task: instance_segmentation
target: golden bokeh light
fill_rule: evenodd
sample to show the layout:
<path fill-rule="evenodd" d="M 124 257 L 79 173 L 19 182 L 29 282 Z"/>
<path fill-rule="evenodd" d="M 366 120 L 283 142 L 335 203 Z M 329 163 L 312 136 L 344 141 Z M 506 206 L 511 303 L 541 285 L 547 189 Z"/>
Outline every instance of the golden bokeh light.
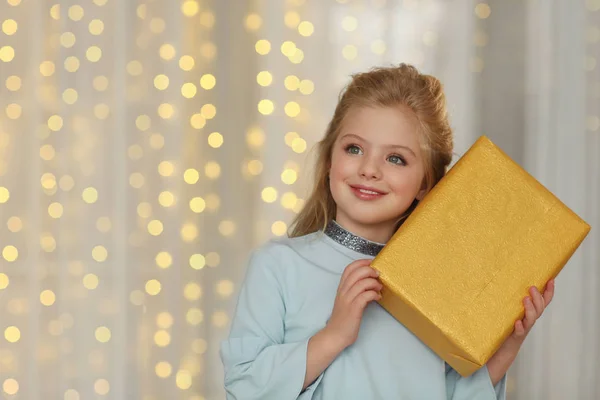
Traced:
<path fill-rule="evenodd" d="M 87 49 L 86 53 L 86 57 L 89 61 L 94 63 L 99 61 L 101 59 L 102 55 L 102 51 L 99 47 L 95 46 L 91 46 Z"/>
<path fill-rule="evenodd" d="M 186 71 L 190 71 L 194 68 L 195 64 L 195 61 L 193 57 L 188 55 L 183 55 L 179 60 L 179 65 L 182 70 Z"/>
<path fill-rule="evenodd" d="M 196 270 L 200 270 L 204 268 L 206 264 L 206 260 L 204 256 L 201 254 L 194 254 L 190 257 L 189 262 L 189 264 L 192 268 Z"/>
<path fill-rule="evenodd" d="M 10 282 L 10 280 L 8 276 L 4 273 L 0 273 L 0 290 L 6 289 L 8 286 Z"/>
<path fill-rule="evenodd" d="M 262 55 L 266 55 L 270 52 L 271 48 L 271 44 L 268 40 L 262 39 L 258 41 L 257 41 L 255 45 L 255 49 L 258 54 Z"/>
<path fill-rule="evenodd" d="M 198 325 L 203 322 L 204 318 L 204 314 L 201 309 L 195 308 L 191 308 L 187 311 L 186 316 L 186 320 L 189 324 L 194 326 Z"/>
<path fill-rule="evenodd" d="M 194 97 L 195 96 L 197 92 L 197 88 L 193 83 L 189 82 L 184 84 L 183 84 L 181 88 L 181 93 L 183 97 L 190 99 Z"/>
<path fill-rule="evenodd" d="M 298 26 L 298 31 L 302 36 L 307 37 L 311 36 L 314 32 L 314 27 L 312 23 L 308 21 L 302 21 Z"/>
<path fill-rule="evenodd" d="M 209 103 L 202 106 L 201 110 L 201 114 L 204 118 L 208 120 L 213 119 L 216 115 L 217 111 L 215 106 L 214 105 Z"/>
<path fill-rule="evenodd" d="M 281 221 L 276 221 L 272 224 L 271 229 L 272 233 L 277 236 L 282 236 L 286 234 L 287 230 L 287 226 L 285 222 Z"/>
<path fill-rule="evenodd" d="M 258 104 L 258 110 L 261 114 L 265 115 L 269 115 L 273 113 L 274 111 L 274 103 L 270 100 L 266 99 L 262 99 Z"/>
<path fill-rule="evenodd" d="M 192 17 L 196 15 L 197 14 L 199 10 L 199 6 L 196 0 L 185 0 L 181 6 L 181 10 L 184 15 L 188 17 Z"/>
<path fill-rule="evenodd" d="M 261 86 L 265 87 L 270 86 L 273 80 L 272 74 L 268 71 L 262 71 L 258 73 L 257 78 L 257 83 Z"/>
<path fill-rule="evenodd" d="M 150 22 L 150 29 L 153 33 L 158 34 L 162 33 L 166 29 L 166 25 L 165 21 L 161 18 L 152 18 Z"/>
<path fill-rule="evenodd" d="M 381 39 L 377 39 L 372 42 L 371 43 L 370 48 L 373 53 L 377 55 L 382 55 L 387 51 L 387 47 L 385 42 Z"/>
<path fill-rule="evenodd" d="M 475 13 L 479 19 L 486 19 L 490 16 L 491 12 L 491 9 L 489 5 L 485 3 L 478 3 L 475 7 Z"/>
<path fill-rule="evenodd" d="M 196 213 L 200 213 L 204 211 L 206 207 L 206 203 L 204 199 L 201 197 L 195 197 L 190 200 L 189 205 L 191 210 Z"/>
<path fill-rule="evenodd" d="M 155 366 L 155 372 L 158 377 L 162 378 L 166 378 L 170 376 L 172 372 L 172 368 L 170 364 L 169 363 L 165 361 L 160 361 L 162 362 L 158 362 Z"/>
<path fill-rule="evenodd" d="M 291 185 L 295 183 L 297 179 L 297 172 L 291 169 L 285 169 L 281 174 L 281 180 L 286 184 Z"/>
<path fill-rule="evenodd" d="M 348 60 L 355 60 L 358 54 L 358 50 L 356 46 L 352 45 L 347 45 L 343 47 L 342 53 L 343 57 Z"/>
<path fill-rule="evenodd" d="M 220 176 L 221 172 L 221 168 L 219 164 L 216 162 L 212 161 L 205 163 L 205 166 L 204 171 L 206 176 L 210 179 L 216 179 Z"/>
<path fill-rule="evenodd" d="M 253 32 L 259 30 L 262 25 L 262 20 L 261 16 L 255 13 L 253 13 L 246 16 L 245 21 L 245 26 L 248 31 L 252 31 Z"/>
<path fill-rule="evenodd" d="M 292 101 L 287 103 L 286 104 L 284 108 L 286 115 L 293 118 L 299 115 L 301 111 L 300 105 L 296 102 Z"/>
<path fill-rule="evenodd" d="M 197 238 L 198 234 L 198 230 L 197 226 L 193 223 L 184 223 L 180 230 L 180 235 L 181 239 L 185 242 L 192 242 Z"/>
<path fill-rule="evenodd" d="M 96 394 L 103 395 L 103 396 L 109 393 L 110 389 L 110 385 L 108 381 L 105 379 L 99 379 L 95 381 L 94 386 L 94 390 Z"/>
<path fill-rule="evenodd" d="M 287 27 L 291 29 L 295 29 L 300 23 L 301 19 L 299 14 L 295 11 L 287 11 L 284 17 L 284 22 Z"/>
<path fill-rule="evenodd" d="M 355 17 L 351 16 L 347 16 L 342 19 L 342 23 L 341 24 L 343 29 L 348 32 L 352 32 L 356 30 L 358 25 L 358 21 Z"/>
<path fill-rule="evenodd" d="M 163 74 L 158 74 L 154 79 L 154 85 L 156 89 L 161 90 L 165 90 L 168 88 L 169 84 L 169 77 Z"/>
<path fill-rule="evenodd" d="M 226 326 L 229 322 L 229 318 L 226 312 L 220 311 L 218 311 L 212 314 L 212 324 L 217 327 L 222 328 Z"/>
<path fill-rule="evenodd" d="M 220 148 L 223 144 L 224 140 L 223 135 L 222 135 L 218 132 L 213 132 L 208 136 L 207 140 L 209 145 L 213 148 Z"/>
<path fill-rule="evenodd" d="M 108 256 L 108 252 L 107 249 L 103 246 L 101 245 L 97 245 L 99 246 L 95 246 L 92 250 L 92 257 L 95 261 L 100 262 L 105 262 Z"/>
<path fill-rule="evenodd" d="M 293 151 L 299 154 L 305 152 L 307 148 L 307 144 L 305 140 L 301 138 L 296 138 L 294 139 L 293 139 L 291 147 L 292 147 Z"/>
<path fill-rule="evenodd" d="M 262 190 L 261 195 L 262 198 L 264 202 L 268 203 L 272 203 L 276 201 L 278 196 L 277 191 L 275 188 L 271 187 L 267 187 Z"/>
<path fill-rule="evenodd" d="M 23 223 L 22 221 L 19 217 L 15 216 L 11 216 L 7 221 L 7 226 L 10 231 L 14 233 L 21 231 L 23 228 Z"/>
<path fill-rule="evenodd" d="M 11 343 L 15 343 L 19 341 L 21 337 L 21 333 L 19 328 L 15 326 L 10 326 L 6 328 L 4 332 L 4 336 L 7 341 Z"/>
<path fill-rule="evenodd" d="M 294 42 L 290 41 L 284 41 L 281 46 L 281 53 L 287 57 L 292 57 L 295 53 L 297 49 L 296 45 Z"/>
<path fill-rule="evenodd" d="M 163 330 L 158 330 L 154 335 L 154 343 L 159 347 L 165 347 L 169 345 L 171 341 L 171 337 L 169 333 L 167 331 Z"/>
<path fill-rule="evenodd" d="M 160 268 L 164 269 L 169 268 L 172 264 L 172 257 L 170 253 L 165 251 L 162 251 L 157 254 L 155 258 L 156 263 Z"/>
<path fill-rule="evenodd" d="M 190 301 L 193 301 L 197 300 L 201 297 L 202 293 L 201 287 L 196 283 L 195 282 L 191 282 L 187 284 L 186 284 L 183 291 L 184 295 L 185 298 Z"/>
<path fill-rule="evenodd" d="M 88 25 L 88 29 L 91 34 L 97 36 L 102 34 L 104 30 L 104 24 L 102 20 L 97 19 L 93 19 Z"/>
<path fill-rule="evenodd" d="M 40 72 L 43 76 L 48 77 L 53 75 L 55 71 L 55 66 L 53 62 L 49 61 L 45 61 L 41 63 L 39 68 Z"/>
<path fill-rule="evenodd" d="M 184 173 L 184 181 L 188 184 L 192 185 L 198 182 L 199 178 L 199 173 L 196 169 L 190 168 L 191 169 L 187 169 Z"/>
<path fill-rule="evenodd" d="M 11 245 L 6 245 L 3 249 L 2 254 L 3 258 L 7 261 L 10 262 L 15 262 L 19 255 L 18 249 L 15 246 Z"/>
<path fill-rule="evenodd" d="M 229 220 L 224 220 L 219 223 L 218 229 L 222 236 L 231 236 L 235 233 L 236 229 L 236 225 L 233 221 Z"/>
<path fill-rule="evenodd" d="M 234 291 L 234 285 L 232 281 L 228 280 L 222 280 L 217 282 L 215 289 L 216 293 L 222 297 L 226 298 L 232 295 Z"/>
<path fill-rule="evenodd" d="M 161 284 L 158 280 L 154 279 L 153 279 L 146 282 L 145 289 L 147 294 L 154 296 L 160 293 L 161 289 Z"/>
<path fill-rule="evenodd" d="M 314 83 L 310 80 L 304 79 L 306 80 L 302 80 L 299 84 L 299 90 L 302 94 L 306 95 L 309 95 L 313 93 L 315 88 L 314 87 Z"/>
<path fill-rule="evenodd" d="M 56 297 L 55 293 L 51 290 L 45 290 L 41 292 L 40 297 L 40 302 L 45 306 L 50 306 L 54 304 L 56 299 Z"/>
<path fill-rule="evenodd" d="M 172 60 L 176 55 L 176 51 L 173 45 L 167 43 L 162 45 L 159 50 L 159 54 L 161 58 L 167 61 Z"/>
<path fill-rule="evenodd" d="M 13 35 L 17 32 L 18 26 L 17 22 L 15 20 L 11 19 L 6 19 L 2 24 L 1 29 L 3 33 L 9 36 Z"/>
<path fill-rule="evenodd" d="M 173 325 L 174 321 L 173 316 L 168 312 L 162 312 L 157 315 L 156 319 L 156 323 L 159 328 L 164 329 L 168 329 Z"/>
<path fill-rule="evenodd" d="M 175 167 L 173 163 L 169 161 L 163 161 L 159 164 L 158 169 L 158 171 L 160 175 L 166 177 L 171 176 L 173 175 L 175 171 Z"/>
<path fill-rule="evenodd" d="M 19 385 L 18 381 L 12 378 L 7 378 L 3 383 L 2 387 L 4 392 L 9 395 L 15 395 L 18 393 L 19 389 Z"/>
<path fill-rule="evenodd" d="M 89 290 L 93 290 L 97 288 L 99 283 L 99 281 L 98 277 L 94 274 L 90 273 L 91 274 L 86 274 L 83 278 L 82 282 L 84 287 Z"/>
<path fill-rule="evenodd" d="M 10 46 L 3 46 L 1 47 L 0 48 L 0 61 L 6 62 L 6 63 L 10 62 L 14 59 L 15 55 L 15 53 L 14 49 Z"/>
<path fill-rule="evenodd" d="M 157 220 L 153 220 L 148 223 L 147 228 L 148 232 L 153 236 L 159 236 L 163 231 L 163 225 L 161 221 Z"/>
<path fill-rule="evenodd" d="M 186 390 L 190 388 L 192 384 L 192 378 L 190 372 L 185 370 L 179 370 L 176 375 L 176 384 L 178 388 L 182 390 Z"/>
<path fill-rule="evenodd" d="M 98 192 L 95 188 L 91 187 L 87 187 L 89 188 L 84 189 L 82 193 L 82 197 L 85 203 L 91 204 L 95 203 L 98 199 Z"/>

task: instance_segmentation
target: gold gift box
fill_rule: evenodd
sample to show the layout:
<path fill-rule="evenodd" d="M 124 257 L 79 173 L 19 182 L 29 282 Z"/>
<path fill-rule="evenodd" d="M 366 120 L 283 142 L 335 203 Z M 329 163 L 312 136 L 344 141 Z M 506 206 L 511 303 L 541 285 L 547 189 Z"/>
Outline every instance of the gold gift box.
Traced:
<path fill-rule="evenodd" d="M 380 304 L 461 375 L 467 377 L 483 366 L 512 332 L 516 320 L 524 317 L 523 298 L 529 295 L 528 288 L 534 285 L 542 292 L 547 282 L 558 274 L 589 232 L 591 227 L 483 135 L 482 135 L 419 204 L 371 264 L 379 273 L 384 286 Z"/>

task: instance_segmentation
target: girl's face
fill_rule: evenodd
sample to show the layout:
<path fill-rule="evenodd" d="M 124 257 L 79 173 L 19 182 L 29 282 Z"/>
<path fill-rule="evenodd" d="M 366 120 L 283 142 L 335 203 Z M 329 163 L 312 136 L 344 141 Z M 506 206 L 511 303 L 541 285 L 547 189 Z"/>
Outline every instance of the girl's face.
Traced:
<path fill-rule="evenodd" d="M 408 108 L 400 107 L 373 108 L 361 107 L 350 110 L 343 122 L 342 129 L 332 149 L 332 159 L 330 171 L 330 190 L 337 206 L 336 221 L 351 232 L 371 240 L 384 243 L 391 237 L 399 218 L 410 206 L 415 199 L 421 200 L 426 193 L 422 187 L 425 172 L 418 137 L 418 123 L 415 115 Z"/>

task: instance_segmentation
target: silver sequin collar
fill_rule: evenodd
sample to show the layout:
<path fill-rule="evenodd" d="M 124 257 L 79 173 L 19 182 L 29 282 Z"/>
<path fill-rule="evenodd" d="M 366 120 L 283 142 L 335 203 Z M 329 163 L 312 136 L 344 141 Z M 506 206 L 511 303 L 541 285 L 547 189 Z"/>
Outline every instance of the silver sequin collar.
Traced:
<path fill-rule="evenodd" d="M 338 243 L 349 249 L 366 255 L 375 256 L 384 248 L 384 244 L 379 243 L 368 240 L 354 234 L 341 227 L 336 221 L 332 220 L 328 224 L 324 231 L 326 235 Z"/>

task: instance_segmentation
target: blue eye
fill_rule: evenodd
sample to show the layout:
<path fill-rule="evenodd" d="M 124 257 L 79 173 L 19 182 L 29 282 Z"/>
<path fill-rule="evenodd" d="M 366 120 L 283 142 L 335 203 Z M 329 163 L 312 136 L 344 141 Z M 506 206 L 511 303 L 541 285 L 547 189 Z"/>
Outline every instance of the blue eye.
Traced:
<path fill-rule="evenodd" d="M 354 145 L 350 145 L 346 147 L 346 152 L 350 154 L 353 154 L 358 155 L 362 154 L 362 150 L 358 146 Z"/>
<path fill-rule="evenodd" d="M 392 155 L 388 157 L 388 161 L 389 161 L 394 164 L 401 165 L 407 164 L 405 162 L 400 156 L 396 155 Z"/>

